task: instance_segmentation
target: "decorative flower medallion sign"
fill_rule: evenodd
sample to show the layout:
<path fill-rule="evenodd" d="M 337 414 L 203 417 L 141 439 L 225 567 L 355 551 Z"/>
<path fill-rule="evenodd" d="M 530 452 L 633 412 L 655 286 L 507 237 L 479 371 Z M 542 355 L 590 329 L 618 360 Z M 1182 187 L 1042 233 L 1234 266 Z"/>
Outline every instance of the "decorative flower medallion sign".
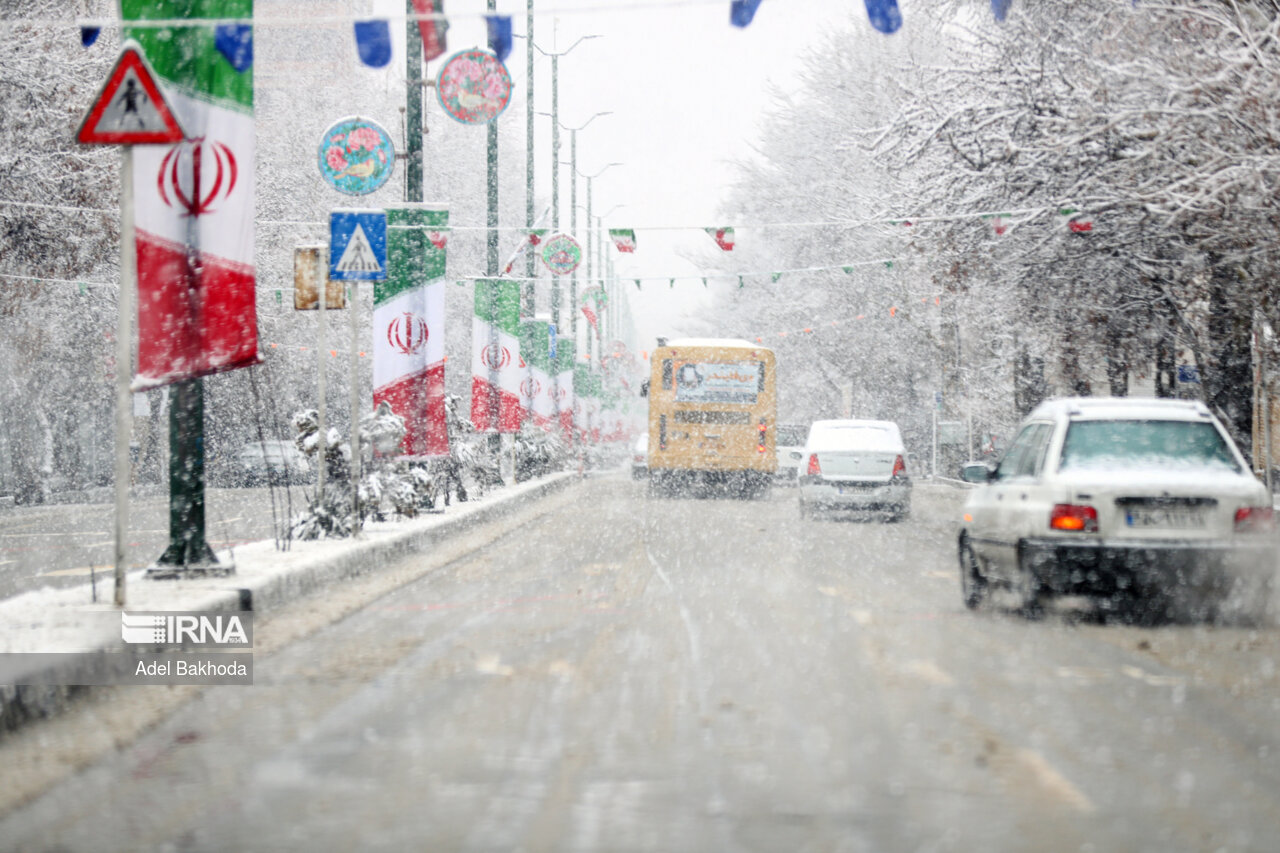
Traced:
<path fill-rule="evenodd" d="M 568 275 L 578 268 L 582 260 L 582 247 L 571 235 L 557 234 L 546 239 L 543 245 L 542 260 L 549 270 L 558 275 Z"/>
<path fill-rule="evenodd" d="M 509 104 L 512 90 L 512 81 L 504 65 L 490 51 L 475 48 L 452 55 L 442 66 L 437 77 L 436 90 L 440 104 L 448 115 L 464 124 L 487 124 L 497 118 Z"/>
<path fill-rule="evenodd" d="M 347 117 L 336 122 L 325 131 L 318 149 L 318 166 L 323 179 L 340 192 L 351 195 L 363 195 L 371 193 L 382 187 L 392 175 L 395 161 L 394 145 L 387 131 L 373 121 L 359 117 Z"/>

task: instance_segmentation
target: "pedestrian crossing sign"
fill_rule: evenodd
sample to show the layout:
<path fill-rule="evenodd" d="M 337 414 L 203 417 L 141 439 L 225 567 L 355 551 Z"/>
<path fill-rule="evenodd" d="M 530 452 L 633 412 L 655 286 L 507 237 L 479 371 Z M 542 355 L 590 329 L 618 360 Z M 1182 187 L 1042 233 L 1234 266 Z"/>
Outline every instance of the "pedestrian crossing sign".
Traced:
<path fill-rule="evenodd" d="M 362 280 L 379 281 L 387 279 L 387 218 L 384 210 L 335 210 L 331 212 L 330 223 L 331 242 L 329 255 L 330 261 L 329 278 L 336 280 Z"/>
<path fill-rule="evenodd" d="M 119 59 L 78 129 L 76 139 L 80 144 L 169 144 L 179 142 L 184 138 L 183 130 L 165 99 L 154 74 L 144 57 L 137 42 L 127 41 Z"/>

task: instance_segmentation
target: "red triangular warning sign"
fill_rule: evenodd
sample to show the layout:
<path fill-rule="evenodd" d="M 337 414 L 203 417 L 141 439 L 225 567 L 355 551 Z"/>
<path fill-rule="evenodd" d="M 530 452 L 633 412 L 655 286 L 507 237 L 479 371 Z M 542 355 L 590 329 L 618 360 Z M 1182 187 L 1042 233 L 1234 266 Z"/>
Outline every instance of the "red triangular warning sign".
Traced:
<path fill-rule="evenodd" d="M 76 138 L 80 144 L 169 144 L 181 141 L 185 135 L 156 82 L 155 76 L 136 42 L 131 40 L 124 44 L 120 57 L 95 101 L 88 111 L 78 130 Z"/>

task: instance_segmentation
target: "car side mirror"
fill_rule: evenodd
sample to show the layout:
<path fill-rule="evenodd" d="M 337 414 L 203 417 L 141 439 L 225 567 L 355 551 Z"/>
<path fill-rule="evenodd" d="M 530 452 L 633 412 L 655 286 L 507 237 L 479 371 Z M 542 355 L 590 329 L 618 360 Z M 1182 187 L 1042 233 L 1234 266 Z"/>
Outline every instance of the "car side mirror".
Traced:
<path fill-rule="evenodd" d="M 995 473 L 995 469 L 987 463 L 983 462 L 975 462 L 964 465 L 961 469 L 961 479 L 966 482 L 982 484 L 991 482 L 994 478 Z"/>
<path fill-rule="evenodd" d="M 790 451 L 789 453 L 790 459 L 798 461 L 803 458 L 803 453 L 798 451 Z"/>

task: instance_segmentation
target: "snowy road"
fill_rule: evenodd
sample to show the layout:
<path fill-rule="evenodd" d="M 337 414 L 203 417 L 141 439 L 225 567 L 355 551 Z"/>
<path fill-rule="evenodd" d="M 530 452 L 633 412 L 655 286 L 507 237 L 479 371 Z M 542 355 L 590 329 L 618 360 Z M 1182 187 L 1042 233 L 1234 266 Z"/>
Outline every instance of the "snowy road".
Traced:
<path fill-rule="evenodd" d="M 540 514 L 479 551 L 455 560 L 296 642 L 257 655 L 253 688 L 211 688 L 145 733 L 0 822 L 0 848 L 19 850 L 390 850 L 528 851 L 1273 850 L 1280 835 L 1280 631 L 1184 626 L 1145 628 L 1097 624 L 1055 615 L 1034 623 L 1004 612 L 969 614 L 959 602 L 952 529 L 961 496 L 937 486 L 917 488 L 915 516 L 901 525 L 799 520 L 792 492 L 778 490 L 771 501 L 646 500 L 642 487 L 618 476 L 592 480 L 543 502 Z M 55 736 L 102 725 L 90 708 Z M 265 645 L 288 617 L 259 624 L 259 643 Z M 0 780 L 12 743 L 0 742 Z"/>

